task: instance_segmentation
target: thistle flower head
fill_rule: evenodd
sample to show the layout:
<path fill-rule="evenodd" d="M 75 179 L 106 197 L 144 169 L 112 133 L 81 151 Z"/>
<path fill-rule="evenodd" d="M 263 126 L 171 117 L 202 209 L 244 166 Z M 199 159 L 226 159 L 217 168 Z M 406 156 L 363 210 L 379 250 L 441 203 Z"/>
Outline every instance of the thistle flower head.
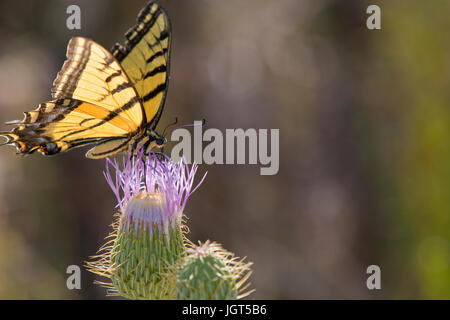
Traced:
<path fill-rule="evenodd" d="M 197 246 L 190 244 L 191 247 L 187 250 L 187 256 L 181 261 L 181 265 L 178 264 L 176 297 L 180 300 L 232 300 L 242 298 L 250 294 L 253 290 L 247 291 L 249 284 L 247 281 L 251 274 L 250 267 L 253 263 L 245 263 L 243 259 L 238 259 L 230 252 L 224 250 L 220 244 L 208 241 Z"/>
<path fill-rule="evenodd" d="M 186 253 L 185 240 L 183 232 L 182 216 L 188 198 L 202 182 L 205 177 L 194 188 L 194 178 L 198 167 L 194 163 L 190 168 L 183 159 L 178 163 L 174 163 L 170 158 L 165 157 L 161 160 L 154 153 L 145 158 L 142 151 L 138 151 L 136 156 L 129 155 L 123 159 L 121 167 L 117 161 L 107 159 L 105 176 L 108 183 L 116 196 L 120 210 L 119 220 L 113 224 L 114 231 L 111 235 L 111 239 L 101 250 L 101 254 L 95 257 L 96 261 L 88 262 L 87 266 L 90 271 L 110 279 L 111 283 L 102 283 L 109 288 L 111 293 L 134 299 L 171 299 L 175 297 L 176 276 L 169 272 Z"/>
<path fill-rule="evenodd" d="M 190 168 L 184 159 L 176 163 L 162 153 L 162 159 L 158 158 L 156 154 L 152 153 L 147 157 L 143 158 L 143 151 L 139 150 L 136 156 L 129 155 L 123 159 L 122 169 L 116 160 L 107 159 L 105 177 L 117 199 L 119 208 L 127 222 L 126 231 L 132 226 L 136 229 L 140 226 L 145 228 L 156 225 L 166 233 L 169 226 L 181 223 L 182 215 L 188 199 L 204 180 L 206 174 L 194 188 L 194 179 L 198 166 L 194 163 Z"/>

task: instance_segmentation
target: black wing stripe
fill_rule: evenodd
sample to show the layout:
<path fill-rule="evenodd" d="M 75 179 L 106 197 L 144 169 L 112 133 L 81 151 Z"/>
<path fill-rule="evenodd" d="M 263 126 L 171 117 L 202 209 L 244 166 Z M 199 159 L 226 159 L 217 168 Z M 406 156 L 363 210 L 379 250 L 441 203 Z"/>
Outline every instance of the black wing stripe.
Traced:
<path fill-rule="evenodd" d="M 112 96 L 113 95 L 124 90 L 128 88 L 133 87 L 133 84 L 132 84 L 128 82 L 125 82 L 119 85 L 111 91 Z"/>
<path fill-rule="evenodd" d="M 161 56 L 164 56 L 167 52 L 167 48 L 165 48 L 161 51 L 158 51 L 151 56 L 146 60 L 146 63 L 150 64 L 151 63 L 157 58 Z"/>
<path fill-rule="evenodd" d="M 113 73 L 104 80 L 108 83 L 109 82 L 113 79 L 113 78 L 121 75 L 121 71 L 117 71 Z"/>
<path fill-rule="evenodd" d="M 160 73 L 163 73 L 167 71 L 167 67 L 166 65 L 162 65 L 157 67 L 145 74 L 143 78 L 146 79 L 150 77 L 154 76 Z"/>
<path fill-rule="evenodd" d="M 146 95 L 143 97 L 143 101 L 145 102 L 149 100 L 154 98 L 155 97 L 160 93 L 164 91 L 165 91 L 166 87 L 166 83 L 161 83 L 163 84 L 158 85 L 155 89 L 151 91 Z"/>

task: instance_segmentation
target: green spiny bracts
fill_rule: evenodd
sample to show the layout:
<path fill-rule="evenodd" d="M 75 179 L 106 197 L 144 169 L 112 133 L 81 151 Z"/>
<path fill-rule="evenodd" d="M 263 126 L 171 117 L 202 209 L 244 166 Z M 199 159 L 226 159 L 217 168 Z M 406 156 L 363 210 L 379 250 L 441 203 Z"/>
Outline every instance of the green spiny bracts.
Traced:
<path fill-rule="evenodd" d="M 178 268 L 178 278 L 176 294 L 176 298 L 180 300 L 233 300 L 241 298 L 252 292 L 244 292 L 249 285 L 245 283 L 251 275 L 250 267 L 251 263 L 243 263 L 243 259 L 239 261 L 233 254 L 226 251 L 218 244 L 207 242 L 202 245 L 194 246 L 188 250 L 188 256 L 182 260 L 182 264 Z"/>
<path fill-rule="evenodd" d="M 110 257 L 110 264 L 112 267 L 111 278 L 113 286 L 117 289 L 117 293 L 122 296 L 132 299 L 173 299 L 176 279 L 168 273 L 169 268 L 177 262 L 184 255 L 186 250 L 183 241 L 183 234 L 180 226 L 169 227 L 167 231 L 161 230 L 159 225 L 155 224 L 151 226 L 138 225 L 137 228 L 129 228 L 130 221 L 126 217 L 121 221 L 117 237 L 111 250 Z M 127 207 L 133 206 L 135 201 L 147 201 L 155 196 L 152 195 L 146 199 L 131 199 Z"/>
<path fill-rule="evenodd" d="M 125 214 L 120 215 L 119 221 L 115 225 L 114 239 L 100 257 L 100 261 L 88 263 L 88 269 L 93 272 L 108 277 L 111 281 L 110 285 L 103 284 L 110 288 L 109 293 L 113 295 L 119 295 L 131 299 L 174 299 L 176 277 L 169 272 L 172 266 L 178 262 L 180 258 L 184 256 L 186 252 L 184 241 L 183 227 L 176 224 L 164 227 L 154 222 L 146 221 L 142 218 L 152 216 L 155 221 L 159 220 L 159 213 L 163 212 L 165 205 L 159 200 L 164 197 L 160 194 L 151 194 L 141 193 L 129 200 L 125 210 Z"/>
<path fill-rule="evenodd" d="M 176 164 L 169 159 L 160 160 L 155 156 L 143 157 L 141 152 L 136 157 L 128 156 L 124 162 L 123 169 L 119 169 L 118 163 L 107 159 L 107 171 L 105 175 L 110 186 L 117 197 L 120 210 L 119 217 L 113 225 L 114 230 L 110 235 L 110 239 L 101 249 L 100 255 L 93 257 L 94 261 L 86 263 L 88 270 L 105 277 L 109 278 L 110 282 L 106 283 L 97 282 L 109 288 L 109 294 L 118 295 L 131 299 L 175 299 L 176 276 L 173 272 L 180 263 L 181 258 L 186 255 L 185 238 L 184 234 L 188 228 L 183 225 L 183 212 L 187 199 L 195 190 L 193 182 L 197 166 L 193 165 L 190 170 L 186 163 L 181 162 Z M 115 175 L 111 175 L 109 168 L 110 164 L 115 170 Z"/>

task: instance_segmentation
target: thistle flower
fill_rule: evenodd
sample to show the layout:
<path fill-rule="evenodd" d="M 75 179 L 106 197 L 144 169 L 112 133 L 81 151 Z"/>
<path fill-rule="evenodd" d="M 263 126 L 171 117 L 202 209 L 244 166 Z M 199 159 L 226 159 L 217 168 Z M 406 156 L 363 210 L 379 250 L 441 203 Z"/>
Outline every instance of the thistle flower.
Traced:
<path fill-rule="evenodd" d="M 112 283 L 101 283 L 110 289 L 109 293 L 123 296 L 132 299 L 173 299 L 175 295 L 176 276 L 170 272 L 172 266 L 176 264 L 186 253 L 183 219 L 183 212 L 189 197 L 203 181 L 205 177 L 194 187 L 194 178 L 198 167 L 194 163 L 190 168 L 183 159 L 177 164 L 166 156 L 161 160 L 153 153 L 144 159 L 142 150 L 135 156 L 124 157 L 121 167 L 118 162 L 107 159 L 105 177 L 117 199 L 120 212 L 119 217 L 113 225 L 114 230 L 110 235 L 111 239 L 100 250 L 101 254 L 94 257 L 96 261 L 87 263 L 87 267 L 90 271 L 110 279 Z"/>
<path fill-rule="evenodd" d="M 245 291 L 250 284 L 247 281 L 251 274 L 250 267 L 252 263 L 243 263 L 244 259 L 239 260 L 231 253 L 225 250 L 218 243 L 208 241 L 198 246 L 191 245 L 188 251 L 188 256 L 183 259 L 178 267 L 176 298 L 180 300 L 233 300 L 243 298 L 254 291 Z"/>

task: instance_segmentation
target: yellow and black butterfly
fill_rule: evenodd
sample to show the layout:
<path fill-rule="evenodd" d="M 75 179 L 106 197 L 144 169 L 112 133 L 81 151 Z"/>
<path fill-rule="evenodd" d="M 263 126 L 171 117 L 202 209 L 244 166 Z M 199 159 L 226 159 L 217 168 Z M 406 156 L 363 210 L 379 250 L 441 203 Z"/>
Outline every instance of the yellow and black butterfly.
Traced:
<path fill-rule="evenodd" d="M 30 154 L 37 151 L 45 155 L 53 155 L 77 147 L 94 144 L 93 148 L 87 152 L 86 157 L 95 159 L 107 157 L 122 151 L 143 148 L 148 152 L 155 146 L 161 147 L 167 140 L 155 131 L 163 110 L 168 84 L 171 32 L 170 22 L 166 13 L 158 3 L 151 1 L 139 13 L 136 25 L 125 34 L 126 40 L 124 45 L 117 44 L 109 51 L 90 39 L 76 36 L 70 40 L 67 50 L 67 59 L 53 84 L 51 101 L 40 104 L 35 111 L 26 112 L 23 120 L 13 121 L 6 123 L 16 125 L 10 132 L 0 132 L 6 140 L 5 144 L 15 145 L 19 154 Z"/>

